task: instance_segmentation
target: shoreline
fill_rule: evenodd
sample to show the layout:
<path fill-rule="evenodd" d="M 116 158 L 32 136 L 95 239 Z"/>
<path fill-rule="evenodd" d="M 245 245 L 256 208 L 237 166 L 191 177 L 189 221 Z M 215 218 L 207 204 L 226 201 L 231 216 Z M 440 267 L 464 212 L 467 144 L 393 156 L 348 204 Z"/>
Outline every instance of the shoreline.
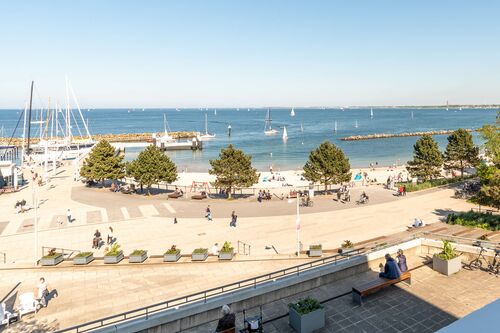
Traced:
<path fill-rule="evenodd" d="M 383 133 L 363 135 L 357 135 L 340 138 L 341 141 L 359 141 L 366 140 L 383 139 L 387 138 L 410 137 L 414 136 L 433 135 L 445 135 L 453 133 L 456 130 L 437 130 L 433 131 L 428 131 L 410 132 L 393 134 L 387 133 Z M 477 132 L 481 129 L 465 129 L 465 131 L 470 132 Z"/>

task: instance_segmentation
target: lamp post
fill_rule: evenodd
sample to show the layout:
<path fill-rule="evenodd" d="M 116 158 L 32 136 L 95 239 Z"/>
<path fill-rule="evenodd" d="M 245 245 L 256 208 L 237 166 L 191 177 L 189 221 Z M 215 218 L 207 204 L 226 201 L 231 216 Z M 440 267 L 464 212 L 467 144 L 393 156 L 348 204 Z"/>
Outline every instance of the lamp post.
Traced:
<path fill-rule="evenodd" d="M 297 255 L 299 258 L 300 254 L 300 224 L 301 220 L 300 219 L 299 200 L 299 195 L 297 192 L 296 205 L 296 218 L 295 223 L 297 242 Z M 292 203 L 292 200 L 289 200 L 289 203 Z"/>

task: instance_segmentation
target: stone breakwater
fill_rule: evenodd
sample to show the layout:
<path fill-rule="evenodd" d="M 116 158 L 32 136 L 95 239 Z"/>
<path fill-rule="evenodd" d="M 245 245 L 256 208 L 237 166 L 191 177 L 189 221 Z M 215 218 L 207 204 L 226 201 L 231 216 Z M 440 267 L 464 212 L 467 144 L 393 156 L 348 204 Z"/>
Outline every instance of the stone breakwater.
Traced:
<path fill-rule="evenodd" d="M 426 134 L 429 135 L 445 135 L 453 133 L 456 130 L 438 130 L 434 131 L 430 131 L 412 132 L 404 133 L 390 134 L 384 133 L 364 135 L 359 135 L 344 137 L 339 140 L 346 141 L 355 141 L 366 140 L 379 139 L 399 137 L 421 136 Z M 478 131 L 478 129 L 464 129 L 469 132 Z"/>
<path fill-rule="evenodd" d="M 152 142 L 152 133 L 128 133 L 124 134 L 98 134 L 92 135 L 93 140 L 97 141 L 102 140 L 106 140 L 110 142 Z M 198 134 L 195 132 L 169 132 L 169 135 L 177 139 L 190 139 L 196 136 Z M 10 145 L 19 147 L 22 146 L 22 138 L 15 137 L 10 141 Z M 73 136 L 73 142 L 76 142 L 86 140 L 87 137 Z M 0 137 L 0 144 L 6 144 L 9 142 L 10 138 Z M 40 138 L 33 138 L 29 141 L 33 144 L 37 144 Z M 63 139 L 61 136 L 54 139 Z M 163 133 L 159 133 L 160 137 Z"/>

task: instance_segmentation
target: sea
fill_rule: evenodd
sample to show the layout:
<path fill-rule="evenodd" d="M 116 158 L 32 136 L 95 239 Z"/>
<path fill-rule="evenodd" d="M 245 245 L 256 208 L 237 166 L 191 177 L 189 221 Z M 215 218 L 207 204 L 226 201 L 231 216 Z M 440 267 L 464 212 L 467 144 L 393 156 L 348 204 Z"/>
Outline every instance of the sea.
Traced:
<path fill-rule="evenodd" d="M 494 109 L 422 108 L 373 108 L 373 118 L 370 114 L 370 108 L 294 108 L 295 116 L 291 117 L 291 108 L 270 108 L 272 127 L 279 132 L 273 136 L 263 135 L 268 108 L 141 109 L 82 109 L 83 118 L 88 124 L 91 134 L 112 133 L 132 133 L 155 132 L 162 133 L 164 129 L 164 114 L 167 121 L 168 131 L 205 131 L 205 114 L 208 120 L 208 131 L 217 135 L 214 140 L 205 142 L 203 151 L 178 151 L 165 153 L 177 164 L 178 170 L 190 172 L 205 172 L 210 168 L 209 160 L 217 158 L 221 149 L 230 144 L 252 156 L 252 163 L 260 171 L 268 170 L 271 164 L 274 170 L 288 170 L 302 168 L 308 157 L 309 153 L 324 141 L 330 141 L 342 149 L 348 157 L 352 168 L 367 167 L 371 163 L 384 166 L 405 164 L 412 156 L 414 143 L 419 137 L 404 137 L 357 141 L 341 141 L 341 137 L 382 133 L 397 133 L 468 128 L 474 129 L 495 121 L 498 110 Z M 22 137 L 22 110 L 0 110 L 0 135 Z M 126 160 L 132 160 L 139 154 L 142 148 L 126 148 Z M 77 121 L 72 127 L 72 132 L 77 135 L 79 130 L 83 132 L 83 123 L 76 111 L 75 117 Z M 443 151 L 447 143 L 447 135 L 433 136 Z M 33 125 L 33 134 L 36 138 L 40 131 L 40 125 Z M 478 133 L 473 133 L 475 143 L 481 145 L 482 141 Z M 281 134 L 286 126 L 288 140 L 284 141 Z M 40 111 L 34 111 L 35 118 Z M 227 131 L 231 126 L 231 136 Z"/>

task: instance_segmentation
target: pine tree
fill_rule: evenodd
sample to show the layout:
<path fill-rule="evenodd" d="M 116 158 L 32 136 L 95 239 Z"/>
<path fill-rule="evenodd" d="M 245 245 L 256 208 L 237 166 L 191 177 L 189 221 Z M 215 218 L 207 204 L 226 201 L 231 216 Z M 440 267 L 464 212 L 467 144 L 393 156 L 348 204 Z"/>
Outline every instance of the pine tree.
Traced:
<path fill-rule="evenodd" d="M 458 129 L 451 134 L 448 138 L 448 143 L 444 154 L 445 162 L 445 169 L 459 169 L 461 172 L 461 177 L 463 177 L 464 168 L 476 166 L 479 162 L 479 148 L 473 145 L 472 135 L 464 129 Z"/>
<path fill-rule="evenodd" d="M 481 133 L 486 143 L 484 143 L 486 154 L 492 163 L 488 165 L 486 163 L 482 163 L 477 169 L 477 175 L 479 176 L 481 183 L 481 187 L 478 198 L 480 202 L 500 209 L 500 111 L 497 115 L 495 124 L 483 126 Z"/>
<path fill-rule="evenodd" d="M 443 159 L 437 143 L 430 135 L 424 135 L 419 139 L 417 140 L 414 146 L 414 156 L 412 161 L 408 161 L 407 169 L 412 176 L 420 178 L 425 181 L 431 179 L 437 178 L 441 175 L 441 171 L 443 164 Z"/>
<path fill-rule="evenodd" d="M 116 180 L 124 178 L 125 175 L 124 170 L 123 156 L 117 155 L 114 147 L 106 140 L 101 140 L 94 146 L 88 156 L 84 161 L 83 165 L 80 169 L 80 176 L 88 180 L 103 182 L 103 186 L 106 179 Z"/>
<path fill-rule="evenodd" d="M 148 196 L 150 193 L 150 189 L 151 185 L 163 181 L 170 183 L 177 179 L 177 170 L 176 165 L 172 162 L 168 156 L 163 153 L 160 149 L 153 145 L 149 145 L 145 150 L 141 152 L 135 160 L 127 164 L 127 175 L 135 179 L 135 181 L 139 183 L 141 187 L 146 185 Z"/>
<path fill-rule="evenodd" d="M 304 178 L 310 181 L 324 184 L 326 192 L 328 184 L 337 184 L 351 180 L 351 176 L 349 160 L 341 149 L 337 147 L 329 141 L 325 141 L 316 149 L 310 152 L 309 158 L 304 167 Z"/>
<path fill-rule="evenodd" d="M 481 135 L 485 141 L 484 145 L 486 154 L 495 166 L 500 167 L 500 110 L 497 114 L 495 124 L 489 124 L 484 126 L 481 130 Z"/>
<path fill-rule="evenodd" d="M 209 174 L 216 176 L 216 180 L 212 183 L 215 187 L 224 189 L 228 193 L 228 197 L 231 198 L 231 193 L 234 188 L 241 187 L 248 187 L 253 185 L 258 182 L 260 175 L 255 168 L 252 167 L 251 160 L 251 156 L 244 154 L 242 150 L 236 149 L 230 144 L 226 149 L 222 149 L 219 155 L 219 159 L 209 161 L 212 168 L 209 170 Z"/>

